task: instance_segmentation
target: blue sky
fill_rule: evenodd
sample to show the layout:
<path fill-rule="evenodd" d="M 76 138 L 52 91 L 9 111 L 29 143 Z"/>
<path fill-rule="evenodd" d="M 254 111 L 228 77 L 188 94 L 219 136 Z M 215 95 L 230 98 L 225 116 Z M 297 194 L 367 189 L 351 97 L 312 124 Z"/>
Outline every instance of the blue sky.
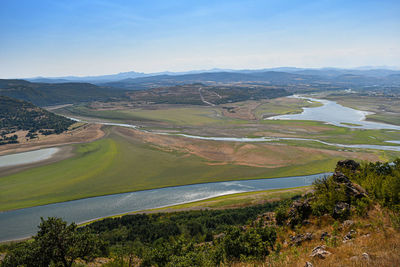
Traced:
<path fill-rule="evenodd" d="M 166 0 L 159 1 L 145 0 L 141 1 L 103 0 L 1 0 L 0 5 L 0 78 L 41 76 L 90 75 L 108 74 L 133 70 L 142 72 L 175 71 L 216 68 L 251 69 L 285 66 L 308 67 L 353 67 L 369 65 L 380 66 L 384 65 L 400 67 L 400 1 L 367 1 L 346 1 L 248 0 L 243 1 L 211 0 L 184 1 Z"/>

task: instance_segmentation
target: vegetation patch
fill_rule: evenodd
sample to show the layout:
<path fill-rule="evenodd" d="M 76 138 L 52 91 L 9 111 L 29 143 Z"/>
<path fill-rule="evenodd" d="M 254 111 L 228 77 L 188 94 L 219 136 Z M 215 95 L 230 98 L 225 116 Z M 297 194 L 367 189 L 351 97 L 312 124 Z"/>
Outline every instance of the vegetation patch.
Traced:
<path fill-rule="evenodd" d="M 67 130 L 75 122 L 67 118 L 52 113 L 27 102 L 7 97 L 0 96 L 0 145 L 12 143 L 18 143 L 18 135 L 13 133 L 21 130 L 28 131 L 25 137 L 27 139 L 36 139 L 39 133 L 43 135 L 59 134 Z"/>

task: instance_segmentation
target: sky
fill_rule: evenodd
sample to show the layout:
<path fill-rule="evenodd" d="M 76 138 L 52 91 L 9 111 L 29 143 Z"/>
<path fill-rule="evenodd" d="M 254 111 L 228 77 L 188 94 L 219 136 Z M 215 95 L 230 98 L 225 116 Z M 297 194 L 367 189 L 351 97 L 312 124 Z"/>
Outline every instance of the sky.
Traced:
<path fill-rule="evenodd" d="M 335 67 L 348 68 L 362 66 L 389 66 L 400 67 L 400 0 L 352 1 L 346 0 L 207 0 L 44 0 L 0 0 L 0 78 L 46 77 L 99 75 L 130 71 L 145 72 L 182 71 L 218 68 L 241 69 L 256 69 L 287 66 L 300 67 Z"/>

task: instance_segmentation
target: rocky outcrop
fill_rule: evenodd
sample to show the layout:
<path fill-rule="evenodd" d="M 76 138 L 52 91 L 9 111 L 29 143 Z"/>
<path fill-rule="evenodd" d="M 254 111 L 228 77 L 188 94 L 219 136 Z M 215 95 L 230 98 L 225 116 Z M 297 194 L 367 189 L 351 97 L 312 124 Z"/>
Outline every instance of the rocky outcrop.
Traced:
<path fill-rule="evenodd" d="M 290 240 L 292 245 L 297 245 L 297 246 L 301 245 L 304 241 L 309 241 L 313 239 L 313 237 L 312 233 L 307 233 L 303 234 L 299 234 L 294 236 L 290 236 Z"/>
<path fill-rule="evenodd" d="M 346 193 L 349 197 L 361 198 L 367 196 L 367 194 L 366 190 L 357 184 L 351 182 L 347 176 L 340 172 L 335 172 L 333 175 L 332 179 L 339 185 L 344 185 Z"/>
<path fill-rule="evenodd" d="M 311 255 L 310 253 L 310 257 L 316 257 L 321 259 L 325 259 L 328 256 L 332 254 L 330 252 L 326 250 L 326 246 L 324 245 L 320 246 L 318 246 L 313 249 Z"/>

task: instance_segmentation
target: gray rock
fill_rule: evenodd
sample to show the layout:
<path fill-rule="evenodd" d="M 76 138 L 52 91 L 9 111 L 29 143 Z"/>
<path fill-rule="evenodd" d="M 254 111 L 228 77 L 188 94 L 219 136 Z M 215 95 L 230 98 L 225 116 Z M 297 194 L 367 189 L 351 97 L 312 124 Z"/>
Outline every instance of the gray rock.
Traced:
<path fill-rule="evenodd" d="M 346 176 L 342 173 L 337 171 L 337 172 L 334 173 L 332 179 L 333 177 L 333 180 L 337 183 L 343 184 L 347 184 L 351 183 L 348 177 Z"/>
<path fill-rule="evenodd" d="M 304 267 L 313 267 L 313 264 L 310 262 L 306 262 L 306 263 Z"/>
<path fill-rule="evenodd" d="M 356 184 L 351 182 L 347 176 L 346 176 L 342 173 L 337 171 L 337 172 L 334 173 L 332 178 L 336 183 L 345 185 L 346 193 L 348 196 L 352 196 L 356 198 L 362 198 L 367 196 L 368 195 L 365 189 L 360 186 Z"/>
<path fill-rule="evenodd" d="M 323 246 L 318 246 L 313 249 L 311 254 L 310 257 L 317 257 L 321 259 L 325 259 L 328 256 L 332 254 L 330 252 L 326 250 L 326 246 L 322 245 Z"/>
<path fill-rule="evenodd" d="M 305 241 L 309 241 L 313 239 L 313 237 L 312 233 L 306 233 L 304 234 L 299 234 L 295 236 L 290 236 L 290 238 L 292 245 L 301 245 L 301 243 Z"/>
<path fill-rule="evenodd" d="M 354 238 L 357 232 L 354 230 L 350 230 L 343 238 L 343 242 L 346 242 Z"/>

